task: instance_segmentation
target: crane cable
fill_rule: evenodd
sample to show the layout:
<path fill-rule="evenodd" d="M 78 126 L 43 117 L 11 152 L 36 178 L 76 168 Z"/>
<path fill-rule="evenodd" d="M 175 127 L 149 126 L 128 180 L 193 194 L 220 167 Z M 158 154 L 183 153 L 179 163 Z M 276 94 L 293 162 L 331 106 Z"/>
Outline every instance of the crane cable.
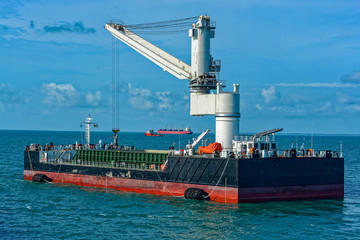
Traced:
<path fill-rule="evenodd" d="M 117 20 L 111 20 L 117 22 L 118 22 L 123 26 L 128 29 L 137 34 L 171 34 L 182 33 L 188 31 L 189 25 L 193 24 L 198 18 L 198 16 L 194 17 L 192 17 L 180 19 L 171 20 L 158 22 L 147 23 L 137 24 L 125 24 L 121 21 Z"/>
<path fill-rule="evenodd" d="M 115 103 L 114 98 L 115 94 L 114 90 L 115 90 L 114 86 L 115 80 L 115 41 L 113 37 L 112 40 L 112 82 L 111 86 L 112 94 L 112 129 L 116 128 L 115 127 L 115 117 L 114 119 L 115 113 Z"/>
<path fill-rule="evenodd" d="M 137 24 L 133 24 L 125 25 L 124 26 L 128 28 L 132 28 L 135 29 L 135 28 L 139 29 L 150 28 L 154 28 L 170 26 L 183 25 L 188 24 L 188 22 L 192 22 L 199 17 L 197 16 L 193 17 L 181 19 L 178 19 L 165 21 L 148 23 Z"/>
<path fill-rule="evenodd" d="M 112 93 L 112 127 L 113 131 L 119 129 L 120 119 L 119 121 L 120 116 L 119 101 L 119 96 L 120 76 L 120 71 L 119 66 L 120 62 L 119 57 L 119 42 L 114 39 L 116 38 L 112 38 L 112 83 L 111 87 Z"/>
<path fill-rule="evenodd" d="M 116 124 L 116 129 L 119 129 L 119 121 L 120 116 L 119 111 L 120 111 L 119 94 L 120 76 L 120 52 L 119 45 L 120 45 L 118 41 L 116 41 L 117 45 L 116 49 L 117 51 L 116 55 L 117 59 L 117 76 L 115 84 L 115 116 L 116 121 L 115 126 Z"/>

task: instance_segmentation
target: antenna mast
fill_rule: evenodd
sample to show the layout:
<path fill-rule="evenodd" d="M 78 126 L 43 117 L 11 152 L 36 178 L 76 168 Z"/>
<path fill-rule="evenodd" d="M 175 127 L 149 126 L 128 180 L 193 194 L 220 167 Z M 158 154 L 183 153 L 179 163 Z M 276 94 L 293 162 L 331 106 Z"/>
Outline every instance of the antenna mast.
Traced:
<path fill-rule="evenodd" d="M 94 125 L 94 127 L 98 127 L 98 123 L 96 122 L 95 122 L 90 121 L 93 119 L 89 113 L 89 116 L 87 117 L 85 122 L 81 122 L 81 124 L 85 124 L 85 137 L 86 145 L 89 146 L 90 146 L 90 139 L 91 135 L 90 134 L 90 129 L 91 125 Z"/>

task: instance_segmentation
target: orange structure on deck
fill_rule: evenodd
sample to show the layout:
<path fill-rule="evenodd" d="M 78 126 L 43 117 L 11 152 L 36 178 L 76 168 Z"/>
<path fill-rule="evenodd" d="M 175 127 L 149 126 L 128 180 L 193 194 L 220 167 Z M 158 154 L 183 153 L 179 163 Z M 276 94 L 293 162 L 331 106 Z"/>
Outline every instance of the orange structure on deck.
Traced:
<path fill-rule="evenodd" d="M 200 146 L 199 149 L 199 155 L 204 154 L 202 153 L 207 154 L 211 154 L 215 152 L 220 152 L 222 151 L 222 147 L 220 143 L 216 142 L 215 142 L 211 144 L 210 144 L 207 146 Z"/>

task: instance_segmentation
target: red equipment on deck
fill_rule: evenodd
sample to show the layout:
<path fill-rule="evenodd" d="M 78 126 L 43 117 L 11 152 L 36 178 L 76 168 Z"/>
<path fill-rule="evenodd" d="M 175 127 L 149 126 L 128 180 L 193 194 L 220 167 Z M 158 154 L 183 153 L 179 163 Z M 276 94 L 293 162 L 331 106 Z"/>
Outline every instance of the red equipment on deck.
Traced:
<path fill-rule="evenodd" d="M 199 155 L 204 154 L 202 153 L 207 154 L 211 154 L 215 152 L 216 150 L 216 152 L 220 152 L 222 151 L 222 147 L 220 143 L 216 142 L 215 142 L 211 144 L 210 144 L 207 146 L 200 146 L 199 149 Z"/>

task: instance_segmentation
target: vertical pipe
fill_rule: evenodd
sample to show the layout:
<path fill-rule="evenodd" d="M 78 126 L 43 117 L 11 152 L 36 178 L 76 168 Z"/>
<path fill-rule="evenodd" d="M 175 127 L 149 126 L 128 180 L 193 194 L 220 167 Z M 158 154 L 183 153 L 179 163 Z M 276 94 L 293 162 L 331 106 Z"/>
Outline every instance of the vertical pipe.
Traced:
<path fill-rule="evenodd" d="M 342 145 L 342 141 L 340 141 L 340 155 L 341 159 L 343 156 Z"/>

